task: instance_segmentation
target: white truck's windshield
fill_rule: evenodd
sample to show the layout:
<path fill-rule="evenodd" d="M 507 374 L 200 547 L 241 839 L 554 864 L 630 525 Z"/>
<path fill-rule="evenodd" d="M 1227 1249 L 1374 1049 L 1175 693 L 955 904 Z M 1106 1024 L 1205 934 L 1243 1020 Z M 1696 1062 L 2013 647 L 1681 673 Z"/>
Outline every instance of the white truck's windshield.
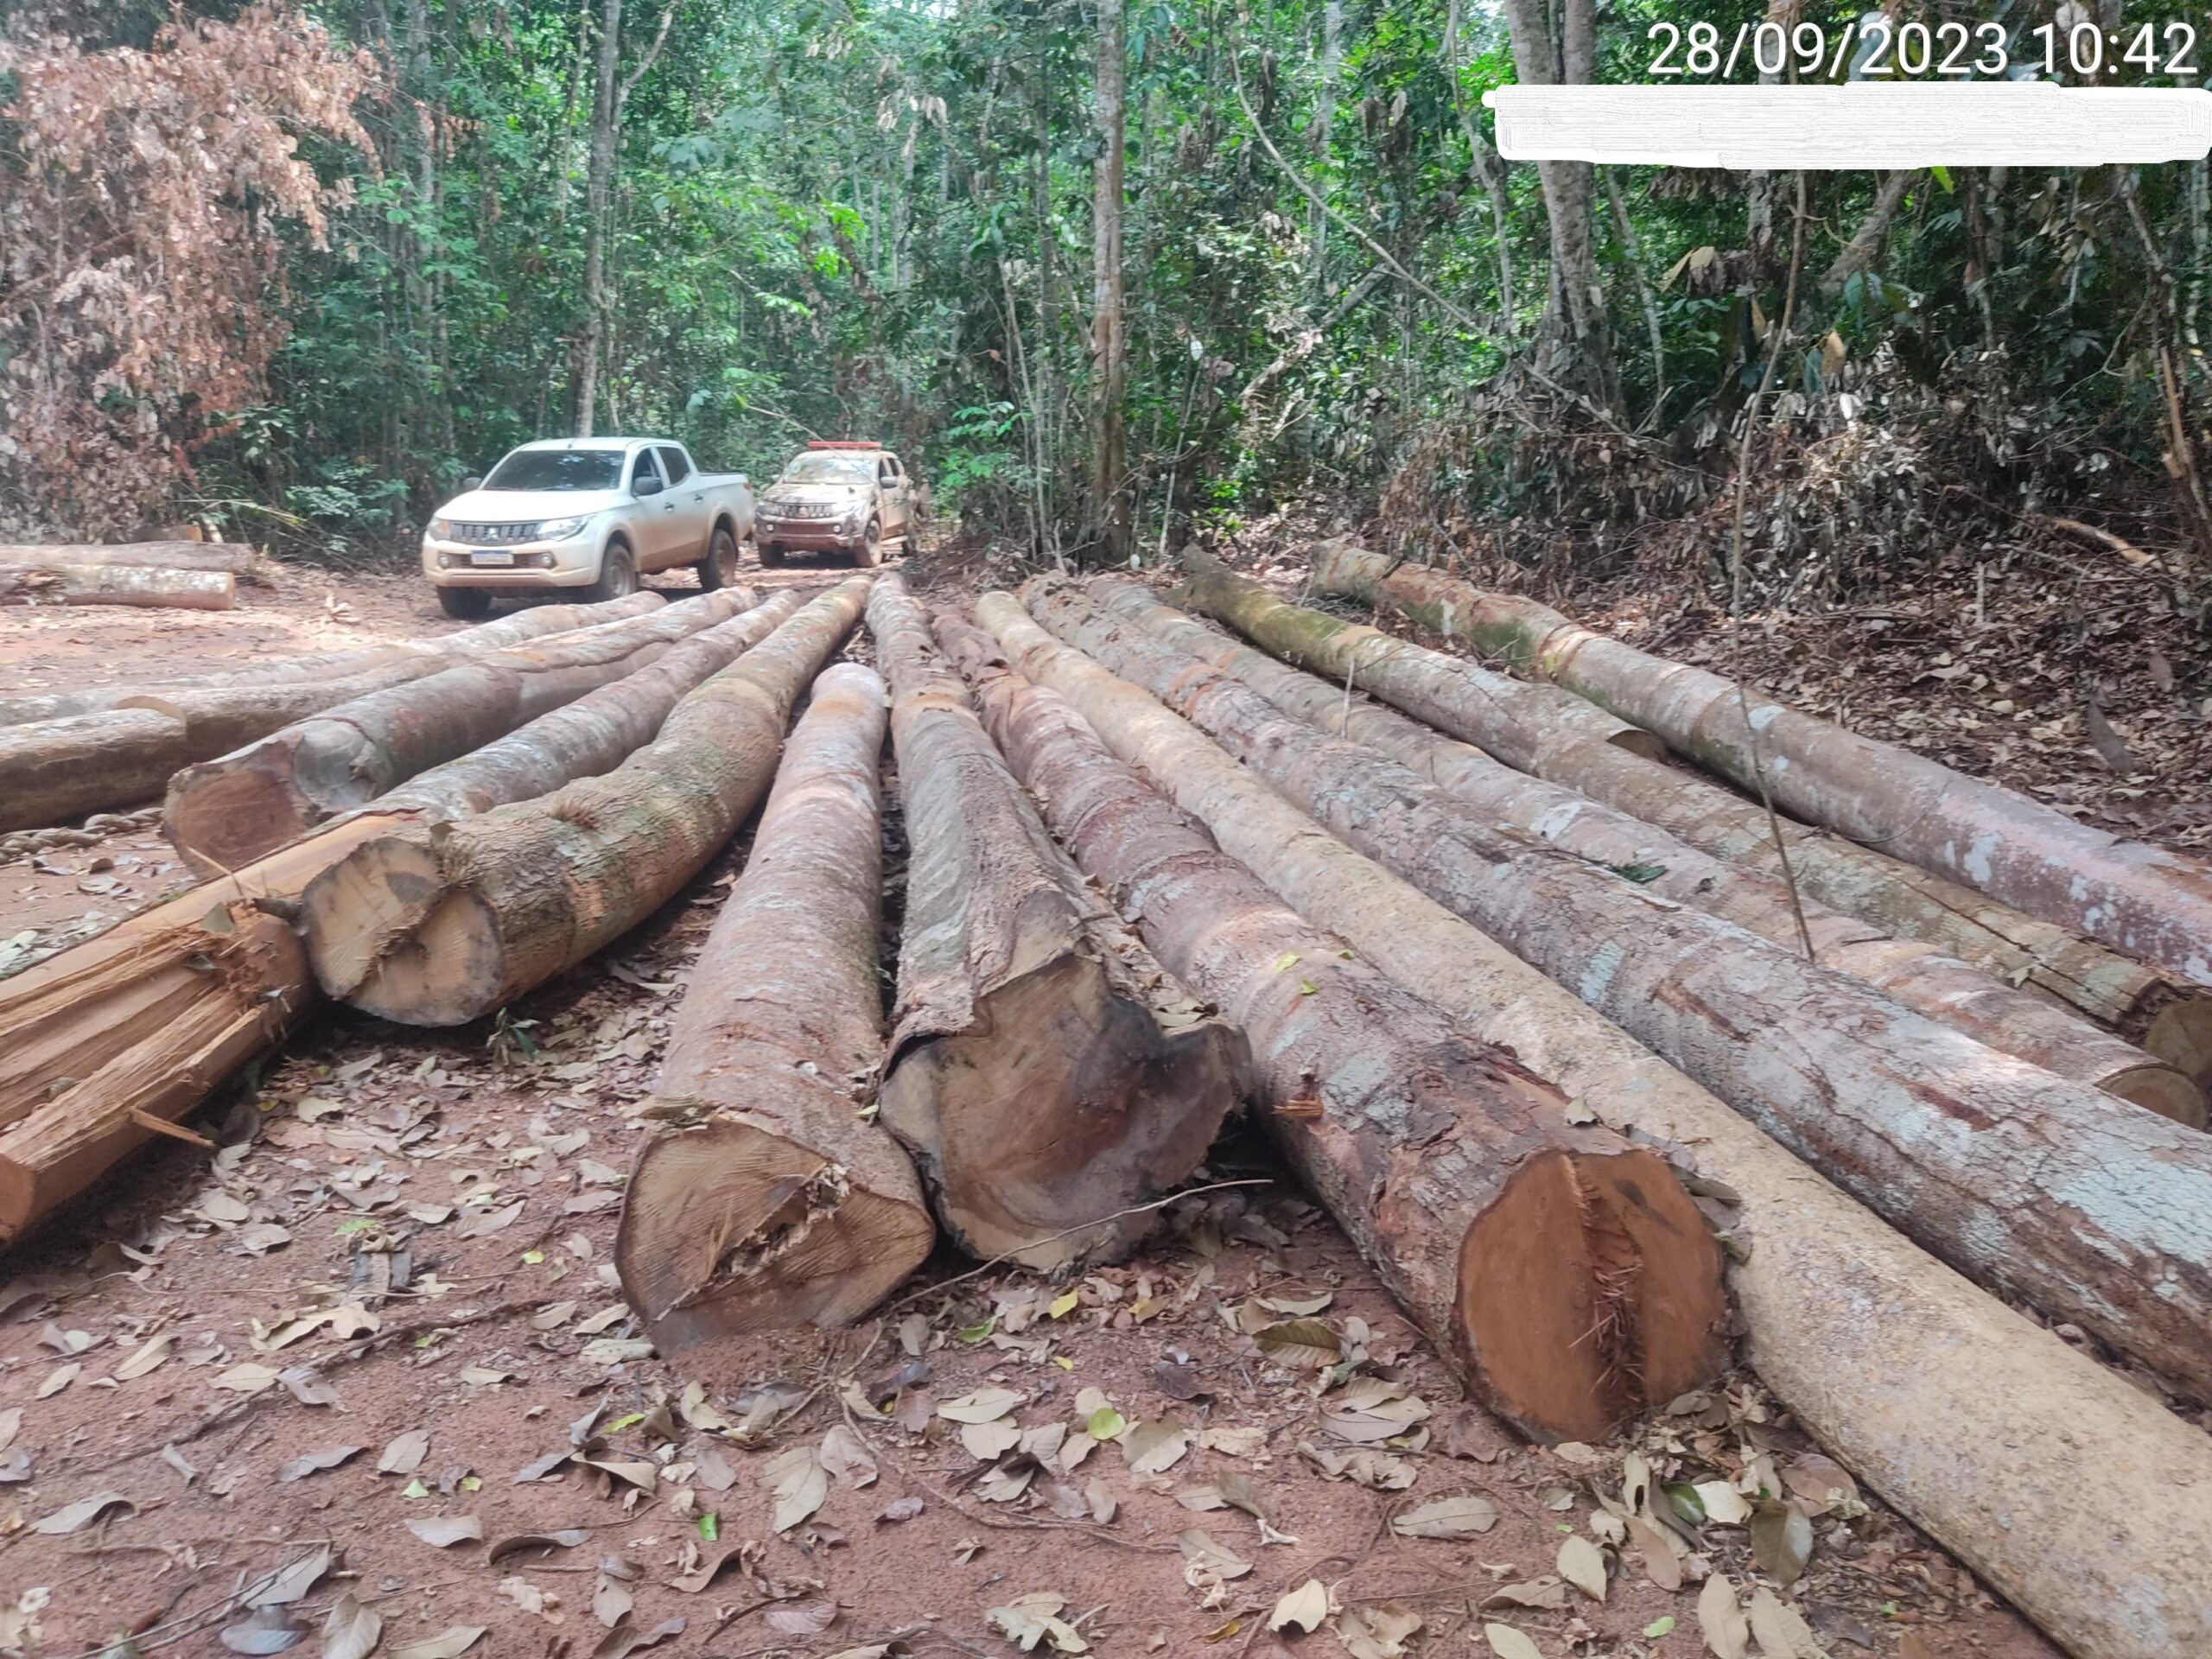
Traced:
<path fill-rule="evenodd" d="M 530 491 L 580 492 L 612 490 L 620 484 L 624 452 L 613 449 L 519 450 L 506 456 L 486 480 L 484 488 Z"/>
<path fill-rule="evenodd" d="M 873 464 L 869 460 L 844 455 L 813 454 L 796 457 L 785 470 L 782 481 L 792 483 L 867 483 L 874 476 Z"/>

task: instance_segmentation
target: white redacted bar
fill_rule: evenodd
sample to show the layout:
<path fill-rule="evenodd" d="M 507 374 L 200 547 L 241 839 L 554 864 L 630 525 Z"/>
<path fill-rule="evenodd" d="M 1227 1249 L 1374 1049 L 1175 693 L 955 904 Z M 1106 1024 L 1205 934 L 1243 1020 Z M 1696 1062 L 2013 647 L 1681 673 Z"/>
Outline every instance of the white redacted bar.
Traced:
<path fill-rule="evenodd" d="M 2195 160 L 2212 150 L 2212 90 L 2165 88 L 2071 88 L 2044 81 L 1881 84 L 1858 80 L 1840 86 L 1516 85 L 1494 89 L 1484 99 L 1495 112 L 1497 149 L 1506 158 L 1749 169 L 1904 169 L 1935 166 L 2084 166 Z"/>

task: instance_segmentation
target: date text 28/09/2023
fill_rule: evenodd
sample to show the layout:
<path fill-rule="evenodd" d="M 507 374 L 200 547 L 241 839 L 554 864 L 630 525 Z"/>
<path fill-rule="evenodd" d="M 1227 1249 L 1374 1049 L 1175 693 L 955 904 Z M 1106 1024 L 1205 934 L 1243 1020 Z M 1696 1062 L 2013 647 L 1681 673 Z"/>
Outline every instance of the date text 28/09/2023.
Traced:
<path fill-rule="evenodd" d="M 1645 73 L 1656 79 L 1732 80 L 1738 76 L 1804 80 L 2064 78 L 2075 84 L 2161 81 L 2195 86 L 2200 74 L 2197 31 L 2187 22 L 2145 22 L 2114 29 L 2100 26 L 2078 7 L 2066 6 L 2057 22 L 2017 29 L 1995 22 L 1896 22 L 1877 13 L 1832 23 L 1745 21 L 1729 35 L 1712 22 L 1656 22 L 1645 34 L 1652 50 Z"/>

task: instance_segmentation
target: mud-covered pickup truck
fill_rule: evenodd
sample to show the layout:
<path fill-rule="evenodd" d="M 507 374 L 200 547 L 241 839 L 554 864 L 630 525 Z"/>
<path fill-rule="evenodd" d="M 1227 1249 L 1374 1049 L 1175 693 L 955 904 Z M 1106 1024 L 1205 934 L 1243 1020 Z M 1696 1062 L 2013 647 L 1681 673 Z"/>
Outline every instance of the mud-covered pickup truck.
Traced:
<path fill-rule="evenodd" d="M 790 553 L 847 554 L 858 567 L 875 566 L 887 543 L 906 538 L 917 508 L 917 487 L 897 456 L 874 442 L 815 441 L 791 461 L 763 494 L 754 536 L 763 565 L 779 565 Z"/>
<path fill-rule="evenodd" d="M 579 598 L 594 601 L 622 597 L 637 589 L 640 575 L 692 565 L 706 589 L 735 582 L 741 543 L 753 530 L 754 503 L 747 475 L 702 474 L 683 444 L 663 439 L 604 437 L 532 442 L 509 452 L 484 480 L 468 480 L 466 492 L 438 510 L 422 541 L 422 565 L 447 614 L 467 619 L 486 615 L 499 594 L 580 589 Z"/>

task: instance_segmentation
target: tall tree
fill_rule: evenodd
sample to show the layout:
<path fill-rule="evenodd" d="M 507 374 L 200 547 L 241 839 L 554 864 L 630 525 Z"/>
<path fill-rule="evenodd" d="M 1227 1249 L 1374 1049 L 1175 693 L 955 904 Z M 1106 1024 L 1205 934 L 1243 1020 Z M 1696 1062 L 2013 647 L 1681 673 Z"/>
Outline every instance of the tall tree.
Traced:
<path fill-rule="evenodd" d="M 632 90 L 658 58 L 666 41 L 678 0 L 670 0 L 648 51 L 626 79 L 619 79 L 623 0 L 602 0 L 586 188 L 585 317 L 577 340 L 574 375 L 574 428 L 576 436 L 592 436 L 610 311 L 607 279 L 607 252 L 617 173 L 623 111 Z"/>
<path fill-rule="evenodd" d="M 1098 154 L 1094 162 L 1094 301 L 1091 323 L 1094 408 L 1092 502 L 1100 556 L 1106 563 L 1124 563 L 1130 550 L 1130 512 L 1125 481 L 1124 402 L 1127 366 L 1122 260 L 1125 129 L 1125 0 L 1099 0 L 1095 87 Z"/>

